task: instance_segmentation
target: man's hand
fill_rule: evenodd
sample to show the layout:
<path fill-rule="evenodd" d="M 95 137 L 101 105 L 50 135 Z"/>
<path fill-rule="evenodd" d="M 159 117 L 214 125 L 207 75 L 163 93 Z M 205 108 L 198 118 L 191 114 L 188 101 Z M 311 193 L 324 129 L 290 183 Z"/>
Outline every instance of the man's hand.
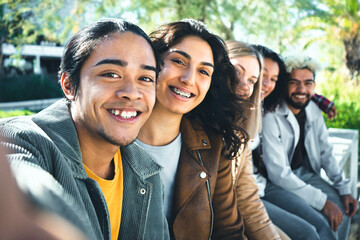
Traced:
<path fill-rule="evenodd" d="M 347 195 L 342 195 L 341 198 L 345 206 L 346 215 L 350 217 L 351 217 L 356 213 L 358 204 L 357 200 L 353 198 L 350 194 L 345 194 Z"/>
<path fill-rule="evenodd" d="M 326 200 L 325 206 L 323 207 L 322 212 L 329 220 L 330 225 L 332 230 L 335 232 L 337 231 L 338 227 L 342 221 L 343 213 L 337 206 L 337 205 L 330 201 L 331 200 Z"/>
<path fill-rule="evenodd" d="M 337 110 L 334 104 L 329 110 L 327 114 L 327 118 L 330 120 L 334 119 L 335 118 L 337 114 Z"/>
<path fill-rule="evenodd" d="M 5 150 L 1 145 L 2 138 L 0 137 L 0 207 L 0 239 L 26 239 L 49 240 L 66 240 L 70 239 L 75 240 L 84 240 L 85 236 L 72 225 L 63 219 L 52 214 L 43 212 L 31 205 L 17 187 L 15 180 L 12 175 L 6 156 Z"/>

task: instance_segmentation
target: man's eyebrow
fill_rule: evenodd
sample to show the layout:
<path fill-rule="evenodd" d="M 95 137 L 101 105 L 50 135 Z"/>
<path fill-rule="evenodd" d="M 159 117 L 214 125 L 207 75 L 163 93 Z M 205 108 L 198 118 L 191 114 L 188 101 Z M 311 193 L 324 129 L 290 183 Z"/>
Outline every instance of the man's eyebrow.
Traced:
<path fill-rule="evenodd" d="M 146 65 L 142 64 L 141 67 L 142 69 L 154 71 L 157 75 L 158 73 L 158 72 L 156 68 L 152 66 L 148 65 Z"/>
<path fill-rule="evenodd" d="M 304 80 L 304 82 L 315 82 L 315 80 L 313 79 L 308 79 Z M 293 81 L 302 82 L 300 80 L 293 78 L 288 79 L 291 81 L 291 80 Z"/>
<path fill-rule="evenodd" d="M 185 52 L 180 50 L 172 49 L 174 50 L 170 50 L 170 53 L 177 53 L 181 55 L 190 60 L 191 60 L 191 56 Z M 202 65 L 209 66 L 213 68 L 214 68 L 214 65 L 208 62 L 201 62 Z"/>
<path fill-rule="evenodd" d="M 128 64 L 128 63 L 122 60 L 118 59 L 104 59 L 100 61 L 94 65 L 94 67 L 97 66 L 104 64 L 108 64 L 117 65 L 123 67 L 127 66 Z"/>

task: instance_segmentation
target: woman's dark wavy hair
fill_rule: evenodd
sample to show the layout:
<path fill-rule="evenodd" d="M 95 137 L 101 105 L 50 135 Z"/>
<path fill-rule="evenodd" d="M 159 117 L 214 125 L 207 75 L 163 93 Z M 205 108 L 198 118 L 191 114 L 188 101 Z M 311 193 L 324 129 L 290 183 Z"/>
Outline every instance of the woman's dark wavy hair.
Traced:
<path fill-rule="evenodd" d="M 269 59 L 277 63 L 279 67 L 279 70 L 278 81 L 277 81 L 274 89 L 270 95 L 265 98 L 263 104 L 264 110 L 264 114 L 268 112 L 272 112 L 275 111 L 276 107 L 280 104 L 282 99 L 286 81 L 287 77 L 288 73 L 287 75 L 286 67 L 283 60 L 281 56 L 270 49 L 264 46 L 260 45 L 253 45 L 253 47 L 259 51 L 263 56 L 264 60 Z"/>
<path fill-rule="evenodd" d="M 72 37 L 68 43 L 61 61 L 59 73 L 59 81 L 61 81 L 61 75 L 68 72 L 71 86 L 73 89 L 76 97 L 79 85 L 81 69 L 84 63 L 101 42 L 108 38 L 112 37 L 113 34 L 118 33 L 131 32 L 145 39 L 152 48 L 155 57 L 156 63 L 157 76 L 161 68 L 161 58 L 159 53 L 155 49 L 149 37 L 141 28 L 134 24 L 120 19 L 110 18 L 106 18 L 100 20 L 93 24 L 88 26 L 81 30 Z"/>
<path fill-rule="evenodd" d="M 195 36 L 207 42 L 210 46 L 212 50 L 214 58 L 214 69 L 209 90 L 204 99 L 200 104 L 186 115 L 187 118 L 199 122 L 205 129 L 212 130 L 222 135 L 224 142 L 224 155 L 230 159 L 234 157 L 242 144 L 246 144 L 248 137 L 247 133 L 235 123 L 244 119 L 243 111 L 234 90 L 236 89 L 237 81 L 235 69 L 229 59 L 225 43 L 221 38 L 209 32 L 206 28 L 204 24 L 198 21 L 190 19 L 186 19 L 181 21 L 165 24 L 157 28 L 150 36 L 156 49 L 162 54 L 169 50 L 173 46 L 179 43 L 187 36 Z"/>

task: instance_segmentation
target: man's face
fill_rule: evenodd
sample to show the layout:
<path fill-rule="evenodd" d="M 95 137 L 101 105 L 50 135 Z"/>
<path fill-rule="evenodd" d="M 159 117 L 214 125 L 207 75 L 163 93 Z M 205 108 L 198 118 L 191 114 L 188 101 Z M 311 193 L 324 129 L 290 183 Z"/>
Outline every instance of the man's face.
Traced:
<path fill-rule="evenodd" d="M 285 99 L 289 105 L 293 108 L 297 109 L 301 109 L 305 108 L 311 99 L 314 92 L 315 83 L 313 74 L 310 70 L 306 69 L 296 69 L 291 72 L 289 79 L 287 87 L 288 93 Z"/>
<path fill-rule="evenodd" d="M 137 136 L 140 129 L 151 114 L 155 101 L 155 85 L 156 75 L 155 68 L 156 64 L 154 54 L 152 49 L 148 42 L 143 38 L 131 32 L 126 32 L 121 34 L 117 33 L 111 36 L 100 43 L 83 65 L 80 74 L 80 81 L 77 95 L 71 104 L 71 112 L 79 137 L 83 139 L 90 139 L 96 143 L 101 144 L 105 142 L 118 146 L 126 145 L 132 142 Z"/>

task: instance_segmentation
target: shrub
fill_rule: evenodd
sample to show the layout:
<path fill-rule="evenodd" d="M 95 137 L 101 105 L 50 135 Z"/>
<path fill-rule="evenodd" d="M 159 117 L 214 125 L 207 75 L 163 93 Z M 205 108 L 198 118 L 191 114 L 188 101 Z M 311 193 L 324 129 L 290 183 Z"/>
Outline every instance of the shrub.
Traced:
<path fill-rule="evenodd" d="M 324 73 L 325 80 L 320 85 L 321 93 L 328 98 L 334 102 L 337 109 L 337 117 L 333 120 L 328 120 L 325 116 L 325 121 L 328 128 L 358 129 L 360 134 L 360 86 L 355 79 L 349 79 L 346 74 L 337 73 L 328 71 Z M 359 142 L 359 160 L 360 158 L 360 140 Z"/>
<path fill-rule="evenodd" d="M 0 118 L 2 118 L 18 116 L 30 115 L 34 114 L 34 113 L 28 110 L 22 110 L 24 111 L 18 110 L 14 110 L 16 111 L 0 111 Z"/>
<path fill-rule="evenodd" d="M 1 91 L 0 98 L 0 102 L 5 102 L 18 101 L 39 99 L 54 98 L 63 97 L 62 92 L 60 87 L 57 81 L 56 75 L 40 75 L 31 74 L 27 75 L 6 76 L 0 79 L 0 87 Z"/>
<path fill-rule="evenodd" d="M 341 128 L 356 129 L 360 130 L 360 106 L 359 102 L 360 92 L 360 85 L 357 84 L 355 79 L 351 80 L 344 74 L 331 72 L 325 72 L 324 76 L 327 80 L 322 82 L 320 85 L 321 93 L 328 98 L 334 102 L 337 109 L 337 118 L 331 121 L 326 118 L 326 123 L 328 127 Z"/>

